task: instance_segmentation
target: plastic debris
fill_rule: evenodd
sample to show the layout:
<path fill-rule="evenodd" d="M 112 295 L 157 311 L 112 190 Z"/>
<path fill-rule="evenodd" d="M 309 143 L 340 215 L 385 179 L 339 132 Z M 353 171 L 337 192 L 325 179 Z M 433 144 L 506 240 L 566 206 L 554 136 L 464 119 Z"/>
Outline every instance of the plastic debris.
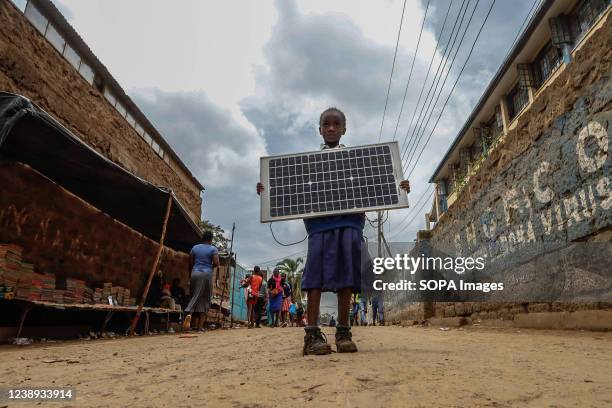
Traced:
<path fill-rule="evenodd" d="M 33 339 L 29 338 L 14 338 L 12 342 L 13 345 L 23 346 L 25 345 L 29 345 L 33 343 Z"/>

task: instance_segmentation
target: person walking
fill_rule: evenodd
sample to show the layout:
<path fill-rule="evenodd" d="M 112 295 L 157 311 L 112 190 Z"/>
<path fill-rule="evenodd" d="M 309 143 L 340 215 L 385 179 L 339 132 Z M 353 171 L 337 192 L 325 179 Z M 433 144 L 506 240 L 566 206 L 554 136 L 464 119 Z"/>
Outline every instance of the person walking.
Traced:
<path fill-rule="evenodd" d="M 268 287 L 269 299 L 270 311 L 272 318 L 271 327 L 277 327 L 279 324 L 281 310 L 283 298 L 283 288 L 282 288 L 280 272 L 279 268 L 275 268 L 272 276 L 268 281 Z"/>
<path fill-rule="evenodd" d="M 262 280 L 260 285 L 256 305 L 255 303 L 254 311 L 255 327 L 260 328 L 261 317 L 264 312 L 266 308 L 267 298 L 267 282 L 263 279 L 263 275 L 259 267 L 258 268 L 256 273 L 260 276 Z"/>
<path fill-rule="evenodd" d="M 213 234 L 210 230 L 203 233 L 203 242 L 193 247 L 190 253 L 189 268 L 191 274 L 190 285 L 191 298 L 185 310 L 189 313 L 186 318 L 186 322 L 192 322 L 192 313 L 195 317 L 193 322 L 196 329 L 202 331 L 205 323 L 212 296 L 212 290 L 213 268 L 220 265 L 219 257 L 217 248 L 212 245 Z"/>
<path fill-rule="evenodd" d="M 258 301 L 260 288 L 263 278 L 260 273 L 260 267 L 255 265 L 253 274 L 250 278 L 247 293 L 248 320 L 248 328 L 251 328 L 255 326 L 255 307 Z"/>

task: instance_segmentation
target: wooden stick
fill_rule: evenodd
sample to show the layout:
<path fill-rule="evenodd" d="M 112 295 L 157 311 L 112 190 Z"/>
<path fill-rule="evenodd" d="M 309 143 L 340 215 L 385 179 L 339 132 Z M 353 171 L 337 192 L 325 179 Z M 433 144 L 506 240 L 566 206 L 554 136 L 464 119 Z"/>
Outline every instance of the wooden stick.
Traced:
<path fill-rule="evenodd" d="M 139 303 L 135 316 L 132 321 L 129 332 L 130 332 L 130 335 L 134 335 L 135 328 L 140 316 L 145 301 L 148 294 L 151 283 L 154 275 L 159 263 L 160 258 L 164 245 L 165 236 L 171 208 L 172 204 L 172 193 L 170 190 L 169 194 L 167 207 L 158 248 L 154 262 L 148 277 L 148 279 Z"/>
<path fill-rule="evenodd" d="M 231 272 L 233 255 L 232 250 L 233 252 L 233 244 L 235 227 L 235 223 L 233 223 L 231 238 L 230 245 L 230 254 L 229 260 L 230 258 L 227 274 L 224 278 L 224 286 L 223 286 L 221 298 L 218 311 L 216 318 L 217 324 L 219 324 L 220 318 L 219 313 L 223 314 L 222 311 L 222 303 L 225 296 L 225 291 L 227 287 L 228 283 L 228 279 L 229 275 Z"/>

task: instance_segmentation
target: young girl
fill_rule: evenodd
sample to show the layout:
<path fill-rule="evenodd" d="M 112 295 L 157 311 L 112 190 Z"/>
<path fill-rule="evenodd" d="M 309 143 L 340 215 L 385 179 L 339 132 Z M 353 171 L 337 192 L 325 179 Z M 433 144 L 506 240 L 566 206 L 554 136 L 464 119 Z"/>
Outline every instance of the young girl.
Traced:
<path fill-rule="evenodd" d="M 338 352 L 357 352 L 357 347 L 352 338 L 349 323 L 349 313 L 352 294 L 361 292 L 361 259 L 365 214 L 356 214 L 340 215 L 303 219 L 308 235 L 308 249 L 307 260 L 302 279 L 301 288 L 308 295 L 307 312 L 308 325 L 305 329 L 303 355 L 322 355 L 331 353 L 331 348 L 317 324 L 319 315 L 320 300 L 322 291 L 336 292 L 338 296 L 338 323 L 336 327 L 335 343 Z M 324 140 L 321 150 L 346 147 L 339 142 L 346 131 L 346 119 L 344 113 L 336 108 L 329 108 L 320 115 L 319 132 Z M 408 192 L 410 189 L 408 181 L 402 181 L 399 187 Z M 260 194 L 264 188 L 263 184 L 257 183 L 257 193 Z"/>

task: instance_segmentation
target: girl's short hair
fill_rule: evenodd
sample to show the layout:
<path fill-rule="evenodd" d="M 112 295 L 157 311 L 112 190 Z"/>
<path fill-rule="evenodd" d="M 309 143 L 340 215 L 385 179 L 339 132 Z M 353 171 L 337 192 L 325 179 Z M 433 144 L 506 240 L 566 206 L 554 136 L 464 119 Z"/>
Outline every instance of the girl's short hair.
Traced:
<path fill-rule="evenodd" d="M 203 241 L 212 241 L 213 237 L 213 235 L 212 231 L 208 230 L 206 231 L 204 231 L 202 237 Z"/>
<path fill-rule="evenodd" d="M 335 107 L 330 107 L 322 112 L 320 116 L 319 124 L 323 123 L 322 122 L 322 120 L 325 114 L 329 112 L 337 112 L 341 117 L 343 121 L 345 126 L 346 126 L 346 117 L 344 113 L 339 109 Z"/>

